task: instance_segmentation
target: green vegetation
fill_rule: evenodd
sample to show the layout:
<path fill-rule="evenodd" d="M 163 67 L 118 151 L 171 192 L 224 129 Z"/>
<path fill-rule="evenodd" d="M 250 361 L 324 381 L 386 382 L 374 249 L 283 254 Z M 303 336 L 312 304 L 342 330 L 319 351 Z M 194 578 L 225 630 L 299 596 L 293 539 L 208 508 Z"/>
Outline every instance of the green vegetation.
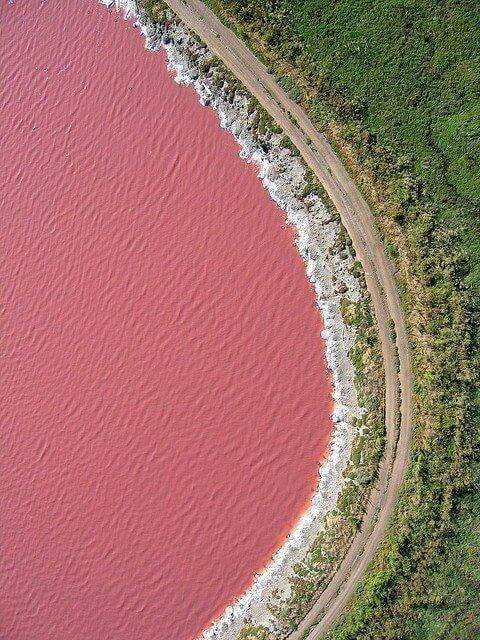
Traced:
<path fill-rule="evenodd" d="M 232 18 L 239 33 L 275 71 L 281 85 L 297 100 L 304 103 L 319 126 L 323 128 L 336 119 L 350 126 L 347 134 L 376 154 L 380 172 L 388 172 L 388 179 L 396 182 L 396 196 L 408 203 L 416 191 L 427 195 L 436 205 L 443 221 L 461 225 L 463 248 L 467 245 L 473 279 L 480 287 L 480 243 L 477 213 L 480 203 L 480 14 L 476 0 L 437 3 L 433 0 L 343 0 L 333 3 L 326 0 L 273 0 L 263 3 L 239 0 L 210 0 L 209 4 L 223 17 Z"/>
<path fill-rule="evenodd" d="M 241 36 L 274 73 L 288 92 L 306 108 L 316 125 L 324 131 L 345 162 L 371 206 L 388 251 L 398 268 L 398 283 L 408 323 L 414 371 L 414 430 L 410 465 L 393 521 L 377 556 L 341 623 L 329 636 L 339 639 L 439 638 L 472 639 L 479 636 L 480 614 L 478 608 L 479 575 L 473 558 L 478 554 L 479 468 L 478 334 L 480 298 L 480 241 L 478 209 L 480 204 L 480 17 L 477 1 L 393 0 L 272 0 L 261 3 L 251 0 L 210 0 L 209 5 Z"/>
<path fill-rule="evenodd" d="M 426 638 L 434 640 L 456 640 L 460 638 L 480 639 L 480 623 L 478 612 L 472 606 L 472 596 L 480 591 L 480 502 L 477 497 L 471 494 L 462 502 L 461 511 L 457 516 L 452 533 L 445 545 L 445 549 L 437 558 L 438 569 L 434 571 L 432 581 L 429 586 L 431 605 L 419 608 L 415 617 L 405 620 L 405 629 L 404 636 L 412 640 L 422 640 Z"/>

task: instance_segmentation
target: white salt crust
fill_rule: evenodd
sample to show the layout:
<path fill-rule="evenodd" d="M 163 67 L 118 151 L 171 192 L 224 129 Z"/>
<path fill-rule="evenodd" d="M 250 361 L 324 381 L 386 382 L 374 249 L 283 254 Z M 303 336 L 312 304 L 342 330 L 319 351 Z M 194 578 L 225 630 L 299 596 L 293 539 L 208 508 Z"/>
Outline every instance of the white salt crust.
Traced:
<path fill-rule="evenodd" d="M 178 83 L 193 86 L 199 95 L 201 104 L 209 105 L 217 111 L 221 126 L 231 132 L 241 148 L 240 155 L 244 160 L 258 166 L 260 179 L 272 198 L 286 214 L 286 219 L 297 231 L 296 244 L 306 266 L 307 277 L 313 284 L 325 327 L 321 334 L 326 346 L 326 356 L 332 379 L 334 406 L 332 417 L 334 425 L 327 459 L 319 467 L 318 485 L 309 506 L 264 570 L 255 576 L 251 587 L 224 611 L 221 617 L 200 635 L 199 640 L 234 640 L 246 621 L 264 625 L 275 631 L 275 621 L 267 608 L 273 597 L 283 599 L 288 598 L 294 565 L 305 559 L 312 544 L 324 527 L 326 515 L 334 509 L 344 482 L 343 474 L 349 460 L 353 441 L 359 432 L 352 419 L 361 415 L 354 383 L 354 369 L 348 353 L 354 342 L 354 328 L 345 326 L 341 310 L 341 299 L 345 297 L 356 302 L 361 298 L 361 285 L 352 274 L 353 258 L 348 252 L 339 250 L 337 243 L 340 227 L 317 196 L 302 196 L 305 185 L 305 168 L 301 161 L 280 145 L 281 135 L 265 135 L 256 143 L 253 134 L 253 113 L 248 113 L 249 96 L 236 91 L 232 102 L 228 100 L 226 83 L 220 89 L 213 83 L 213 74 L 200 63 L 214 60 L 212 53 L 197 41 L 187 29 L 176 21 L 169 21 L 167 25 L 153 25 L 136 0 L 99 0 L 102 4 L 123 12 L 126 19 L 132 18 L 146 40 L 146 48 L 153 51 L 163 47 L 167 53 L 169 69 L 174 72 Z"/>

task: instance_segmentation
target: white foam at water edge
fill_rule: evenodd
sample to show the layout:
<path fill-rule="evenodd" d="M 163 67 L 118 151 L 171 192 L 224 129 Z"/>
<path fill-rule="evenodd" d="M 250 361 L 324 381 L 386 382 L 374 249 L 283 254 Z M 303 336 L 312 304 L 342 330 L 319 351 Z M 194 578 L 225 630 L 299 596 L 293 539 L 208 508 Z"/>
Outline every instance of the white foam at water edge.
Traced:
<path fill-rule="evenodd" d="M 259 169 L 259 176 L 272 198 L 287 213 L 287 222 L 295 227 L 297 232 L 296 245 L 305 262 L 307 276 L 314 286 L 318 305 L 321 310 L 325 327 L 322 334 L 326 347 L 326 356 L 332 378 L 334 406 L 332 417 L 334 424 L 328 457 L 320 467 L 318 484 L 309 506 L 265 569 L 255 577 L 251 587 L 200 635 L 201 640 L 234 640 L 247 617 L 257 624 L 263 624 L 273 629 L 275 624 L 266 606 L 275 589 L 285 598 L 289 593 L 289 576 L 293 575 L 293 565 L 304 559 L 312 543 L 324 525 L 325 517 L 335 507 L 343 482 L 343 474 L 349 459 L 353 440 L 357 433 L 353 418 L 361 415 L 354 384 L 354 369 L 348 354 L 354 339 L 354 330 L 344 324 L 341 309 L 342 294 L 335 288 L 335 282 L 342 281 L 347 287 L 346 296 L 356 302 L 362 293 L 359 283 L 351 273 L 353 257 L 340 255 L 335 246 L 339 231 L 339 227 L 320 200 L 314 196 L 303 198 L 302 193 L 305 182 L 305 169 L 301 161 L 280 146 L 281 135 L 273 136 L 267 152 L 253 139 L 251 123 L 252 115 L 248 113 L 248 97 L 237 92 L 232 104 L 225 97 L 225 91 L 216 87 L 209 76 L 199 70 L 198 63 L 212 57 L 206 47 L 199 49 L 187 29 L 180 24 L 173 23 L 166 27 L 153 25 L 135 0 L 98 0 L 104 5 L 123 11 L 126 19 L 133 18 L 146 40 L 146 48 L 155 51 L 162 45 L 167 53 L 169 68 L 176 72 L 176 82 L 194 85 L 203 104 L 209 103 L 218 113 L 221 126 L 231 131 L 241 148 L 240 156 L 246 161 L 255 163 Z M 190 52 L 195 47 L 195 60 Z"/>

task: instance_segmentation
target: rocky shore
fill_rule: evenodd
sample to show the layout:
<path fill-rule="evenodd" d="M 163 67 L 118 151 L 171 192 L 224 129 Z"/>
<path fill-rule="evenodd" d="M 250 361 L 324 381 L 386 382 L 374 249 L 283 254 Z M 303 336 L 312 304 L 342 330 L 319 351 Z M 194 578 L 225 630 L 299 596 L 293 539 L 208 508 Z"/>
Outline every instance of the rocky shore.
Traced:
<path fill-rule="evenodd" d="M 333 382 L 334 408 L 332 418 L 334 424 L 328 457 L 319 469 L 318 484 L 310 505 L 266 568 L 255 577 L 251 587 L 227 609 L 200 637 L 204 640 L 235 639 L 246 620 L 275 629 L 275 622 L 267 607 L 274 593 L 282 598 L 288 597 L 293 566 L 304 559 L 315 539 L 324 526 L 325 518 L 335 507 L 344 482 L 344 473 L 349 460 L 353 443 L 359 432 L 357 419 L 361 414 L 354 382 L 355 372 L 349 353 L 355 339 L 355 329 L 345 324 L 342 312 L 342 299 L 358 302 L 362 294 L 362 287 L 354 272 L 354 258 L 340 240 L 342 230 L 340 224 L 317 195 L 309 191 L 305 166 L 286 144 L 282 134 L 258 125 L 258 109 L 247 92 L 229 82 L 218 61 L 173 15 L 166 15 L 163 22 L 152 24 L 145 12 L 135 0 L 100 0 L 102 4 L 124 12 L 126 18 L 132 18 L 146 40 L 146 47 L 151 50 L 165 49 L 170 69 L 176 74 L 176 82 L 194 86 L 203 105 L 209 105 L 217 111 L 221 126 L 230 131 L 240 146 L 242 159 L 257 164 L 260 179 L 272 198 L 286 214 L 286 221 L 297 229 L 296 244 L 305 264 L 307 276 L 315 288 L 317 303 L 322 315 L 325 328 L 322 335 L 326 345 L 326 355 Z"/>

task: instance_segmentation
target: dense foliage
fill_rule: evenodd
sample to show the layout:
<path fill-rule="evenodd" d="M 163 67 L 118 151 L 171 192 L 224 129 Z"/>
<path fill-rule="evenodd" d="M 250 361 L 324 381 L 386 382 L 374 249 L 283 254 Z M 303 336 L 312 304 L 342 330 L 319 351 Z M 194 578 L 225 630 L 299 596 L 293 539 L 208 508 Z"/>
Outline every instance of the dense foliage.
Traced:
<path fill-rule="evenodd" d="M 478 208 L 480 203 L 480 13 L 476 1 L 394 0 L 273 0 L 259 3 L 255 0 L 210 0 L 209 4 L 241 35 L 332 141 L 370 203 L 390 255 L 399 268 L 398 278 L 410 334 L 415 379 L 414 402 L 414 433 L 409 470 L 392 525 L 378 555 L 341 624 L 331 635 L 336 638 L 475 638 L 480 636 L 480 615 L 478 609 L 478 535 L 479 483 L 478 460 L 479 435 L 478 392 L 478 316 L 480 296 L 480 242 Z"/>

